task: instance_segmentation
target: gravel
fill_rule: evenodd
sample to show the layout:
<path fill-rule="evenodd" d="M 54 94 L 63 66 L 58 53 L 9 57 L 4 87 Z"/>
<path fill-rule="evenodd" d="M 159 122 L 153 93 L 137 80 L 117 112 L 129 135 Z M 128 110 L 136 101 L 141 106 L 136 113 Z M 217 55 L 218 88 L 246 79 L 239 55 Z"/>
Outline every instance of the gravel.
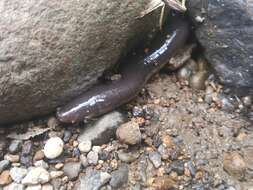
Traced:
<path fill-rule="evenodd" d="M 135 100 L 121 108 L 125 109 L 124 114 L 116 111 L 83 124 L 64 126 L 51 118 L 22 124 L 17 127 L 0 129 L 0 184 L 0 189 L 41 189 L 46 190 L 57 189 L 61 190 L 72 189 L 99 189 L 103 190 L 118 189 L 127 189 L 140 190 L 144 184 L 147 189 L 188 189 L 200 190 L 205 189 L 252 189 L 253 165 L 252 159 L 253 153 L 253 134 L 249 122 L 241 117 L 239 112 L 253 109 L 248 98 L 241 99 L 237 105 L 228 91 L 223 90 L 222 86 L 210 78 L 205 83 L 206 91 L 196 90 L 189 88 L 190 79 L 198 72 L 198 61 L 190 60 L 188 64 L 192 64 L 184 72 L 190 72 L 180 74 L 181 78 L 164 73 L 154 76 L 151 82 L 149 82 Z M 19 140 L 4 138 L 14 130 L 20 135 L 34 126 L 45 127 L 49 122 L 51 130 L 27 140 Z M 227 106 L 230 112 L 221 111 Z M 183 72 L 180 68 L 178 72 Z M 182 74 L 186 74 L 183 78 Z"/>

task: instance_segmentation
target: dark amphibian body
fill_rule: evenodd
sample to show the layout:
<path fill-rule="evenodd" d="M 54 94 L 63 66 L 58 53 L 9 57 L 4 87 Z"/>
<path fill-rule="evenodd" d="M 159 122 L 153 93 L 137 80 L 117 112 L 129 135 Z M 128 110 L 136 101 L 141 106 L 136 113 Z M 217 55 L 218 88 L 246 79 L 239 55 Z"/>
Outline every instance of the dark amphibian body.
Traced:
<path fill-rule="evenodd" d="M 80 96 L 57 110 L 57 118 L 64 123 L 75 123 L 94 117 L 101 115 L 118 107 L 134 98 L 143 87 L 149 78 L 166 64 L 175 52 L 185 44 L 189 33 L 189 26 L 183 18 L 176 16 L 170 19 L 162 34 L 155 40 L 147 55 L 141 59 L 129 60 L 128 64 L 121 64 L 119 67 L 119 71 L 121 78 L 117 80 L 113 80 L 93 87 Z"/>

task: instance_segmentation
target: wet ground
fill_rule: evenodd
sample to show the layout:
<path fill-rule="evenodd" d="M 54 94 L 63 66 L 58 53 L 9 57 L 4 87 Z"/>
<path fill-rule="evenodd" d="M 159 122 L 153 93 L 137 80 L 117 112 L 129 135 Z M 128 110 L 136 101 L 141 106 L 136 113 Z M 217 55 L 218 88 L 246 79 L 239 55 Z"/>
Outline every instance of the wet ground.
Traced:
<path fill-rule="evenodd" d="M 103 121 L 109 125 L 118 119 L 114 133 L 98 136 L 103 143 L 90 139 L 84 139 L 80 140 L 80 136 L 88 132 L 82 129 L 88 125 L 70 126 L 61 126 L 54 117 L 31 122 L 0 130 L 0 189 L 111 189 L 127 189 L 131 190 L 148 189 L 194 189 L 198 190 L 211 189 L 248 190 L 253 189 L 253 134 L 252 123 L 241 115 L 239 110 L 251 109 L 250 101 L 236 105 L 230 104 L 228 99 L 221 95 L 222 86 L 213 80 L 201 81 L 202 85 L 195 85 L 191 83 L 191 79 L 184 80 L 185 73 L 181 70 L 170 74 L 162 71 L 151 79 L 136 99 L 116 111 L 116 116 L 108 114 L 108 119 Z M 59 137 L 60 141 L 52 141 L 47 151 L 45 146 L 49 138 Z M 59 150 L 59 156 L 52 155 Z M 31 179 L 31 170 L 35 177 Z M 92 131 L 92 133 L 100 133 L 100 131 Z M 200 87 L 205 90 L 195 90 Z M 57 147 L 56 143 L 60 146 L 62 142 L 62 147 Z M 19 130 L 18 135 L 13 133 Z M 192 74 L 196 76 L 199 72 Z M 37 176 L 36 172 L 42 174 Z M 31 132 L 27 133 L 28 128 Z"/>

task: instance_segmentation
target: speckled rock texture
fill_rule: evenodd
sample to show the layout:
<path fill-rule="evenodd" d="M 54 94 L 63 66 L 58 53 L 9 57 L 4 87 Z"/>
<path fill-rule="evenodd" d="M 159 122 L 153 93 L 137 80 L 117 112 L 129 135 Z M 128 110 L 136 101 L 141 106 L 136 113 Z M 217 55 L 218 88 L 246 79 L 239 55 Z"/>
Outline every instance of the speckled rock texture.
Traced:
<path fill-rule="evenodd" d="M 248 93 L 253 94 L 253 48 L 252 44 L 253 38 L 253 0 L 248 0 L 244 1 L 240 0 L 213 0 L 209 1 L 205 0 L 188 0 L 188 7 L 190 15 L 197 26 L 196 33 L 197 38 L 202 46 L 204 47 L 206 57 L 215 70 L 218 77 L 222 83 L 233 89 L 238 93 L 243 95 Z M 202 20 L 202 18 L 206 19 L 201 23 L 197 23 L 196 20 Z"/>
<path fill-rule="evenodd" d="M 150 0 L 140 0 L 136 1 L 128 0 L 123 1 L 113 0 L 86 0 L 80 1 L 70 0 L 66 1 L 60 0 L 56 1 L 44 0 L 1 0 L 0 5 L 0 95 L 0 124 L 11 123 L 47 114 L 54 111 L 57 106 L 64 104 L 84 91 L 97 81 L 105 69 L 110 67 L 115 64 L 121 55 L 145 37 L 147 33 L 158 27 L 159 11 L 150 14 L 142 18 L 138 18 L 141 12 L 145 10 Z"/>

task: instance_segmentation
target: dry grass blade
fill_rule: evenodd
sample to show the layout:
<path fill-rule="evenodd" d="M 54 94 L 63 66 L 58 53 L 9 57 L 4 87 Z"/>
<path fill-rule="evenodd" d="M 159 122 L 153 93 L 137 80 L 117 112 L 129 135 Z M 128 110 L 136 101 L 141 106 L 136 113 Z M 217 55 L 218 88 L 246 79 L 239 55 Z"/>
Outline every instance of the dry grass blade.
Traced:
<path fill-rule="evenodd" d="M 163 6 L 164 6 L 164 2 L 161 0 L 152 0 L 148 3 L 150 4 L 147 4 L 147 8 L 143 11 L 141 13 L 139 17 L 140 18 L 146 15 L 159 8 Z"/>
<path fill-rule="evenodd" d="M 181 12 L 185 12 L 187 10 L 185 4 L 186 0 L 182 0 L 181 2 L 178 0 L 163 0 L 167 5 L 171 7 L 171 8 Z"/>

